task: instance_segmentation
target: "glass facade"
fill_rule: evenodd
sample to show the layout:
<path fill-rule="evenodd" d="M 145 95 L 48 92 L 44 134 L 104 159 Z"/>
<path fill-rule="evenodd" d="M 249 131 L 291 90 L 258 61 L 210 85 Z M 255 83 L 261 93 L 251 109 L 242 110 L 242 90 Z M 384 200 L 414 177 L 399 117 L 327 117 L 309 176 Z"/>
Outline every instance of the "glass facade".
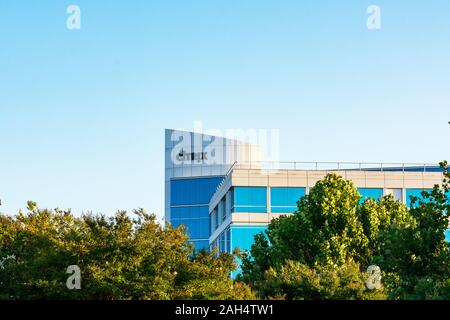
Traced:
<path fill-rule="evenodd" d="M 230 226 L 228 226 L 216 239 L 212 244 L 211 243 L 210 249 L 216 248 L 220 252 L 225 252 L 232 253 L 231 242 L 231 235 Z"/>
<path fill-rule="evenodd" d="M 243 252 L 251 250 L 251 247 L 254 242 L 254 236 L 259 233 L 264 232 L 267 228 L 267 226 L 231 226 L 231 251 L 238 247 Z M 236 277 L 241 271 L 240 267 L 241 263 L 241 260 L 237 258 L 238 266 L 237 270 L 232 272 L 232 278 Z"/>
<path fill-rule="evenodd" d="M 239 247 L 241 251 L 250 251 L 251 247 L 254 242 L 254 236 L 260 232 L 264 232 L 267 228 L 267 226 L 247 226 L 235 225 L 231 227 L 231 235 L 232 247 L 233 251 L 236 247 Z"/>
<path fill-rule="evenodd" d="M 254 242 L 254 236 L 259 233 L 264 232 L 267 228 L 267 226 L 260 226 L 238 225 L 231 225 L 226 228 L 216 239 L 211 245 L 211 249 L 217 248 L 219 252 L 227 252 L 231 254 L 233 253 L 234 249 L 239 248 L 243 252 L 251 250 L 251 247 Z M 240 266 L 242 261 L 237 257 L 238 266 L 237 270 L 233 271 L 231 275 L 234 279 L 241 271 Z"/>
<path fill-rule="evenodd" d="M 383 189 L 381 188 L 358 188 L 358 192 L 360 193 L 362 197 L 360 201 L 362 202 L 368 198 L 378 199 L 383 196 Z"/>
<path fill-rule="evenodd" d="M 215 231 L 231 214 L 231 202 L 232 204 L 231 197 L 231 191 L 228 191 L 225 195 L 219 202 L 217 206 L 215 207 L 211 213 L 211 233 Z"/>
<path fill-rule="evenodd" d="M 177 206 L 199 204 L 208 204 L 213 194 L 217 188 L 223 177 L 209 177 L 207 178 L 177 179 L 171 180 L 171 188 L 170 199 L 171 199 L 170 206 Z"/>
<path fill-rule="evenodd" d="M 233 250 L 231 246 L 231 231 L 230 227 L 228 227 L 225 232 L 226 236 L 226 246 L 225 248 L 226 252 L 232 253 Z"/>
<path fill-rule="evenodd" d="M 207 240 L 200 240 L 191 242 L 194 246 L 194 249 L 197 251 L 204 249 L 207 249 L 209 245 L 209 241 Z"/>
<path fill-rule="evenodd" d="M 175 179 L 170 181 L 170 211 L 171 215 L 170 221 L 172 225 L 176 227 L 180 225 L 184 225 L 196 250 L 204 248 L 208 248 L 209 244 L 208 240 L 210 233 L 209 202 L 212 196 L 222 179 L 222 177 L 209 177 L 205 178 Z"/>
<path fill-rule="evenodd" d="M 187 228 L 187 232 L 191 239 L 207 239 L 209 236 L 209 213 L 208 206 L 191 206 L 189 207 L 176 207 L 171 209 L 172 216 L 171 221 L 172 226 L 176 227 L 182 224 Z"/>
<path fill-rule="evenodd" d="M 286 187 L 271 187 L 270 191 L 271 213 L 294 213 L 297 209 L 297 202 L 301 197 L 305 195 L 306 188 Z"/>
<path fill-rule="evenodd" d="M 450 242 L 450 230 L 447 230 L 445 233 L 445 237 L 446 241 Z"/>
<path fill-rule="evenodd" d="M 232 190 L 232 212 L 239 212 L 262 213 L 267 213 L 267 187 L 234 187 Z"/>
<path fill-rule="evenodd" d="M 267 213 L 269 204 L 271 213 L 294 213 L 297 209 L 297 201 L 307 193 L 305 187 L 260 187 L 245 187 L 237 186 L 231 188 L 223 194 L 222 199 L 217 202 L 217 206 L 212 210 L 211 217 L 213 227 L 211 231 L 213 232 L 224 223 L 228 215 L 233 212 L 238 213 Z M 224 251 L 232 254 L 234 249 L 238 248 L 244 252 L 251 250 L 251 247 L 254 242 L 254 236 L 259 233 L 263 232 L 267 229 L 267 225 L 258 225 L 262 223 L 259 221 L 253 225 L 249 224 L 244 225 L 238 224 L 228 221 L 228 224 L 219 235 L 215 237 L 210 247 L 215 248 L 220 252 Z M 368 198 L 378 199 L 385 194 L 392 194 L 397 201 L 403 201 L 403 196 L 406 195 L 407 204 L 410 205 L 410 196 L 421 196 L 422 189 L 380 188 L 358 188 L 358 191 L 361 195 L 361 202 Z M 235 258 L 238 263 L 238 269 L 230 274 L 233 278 L 241 273 L 241 259 Z M 450 239 L 450 230 L 447 230 L 445 235 L 448 242 Z"/>
<path fill-rule="evenodd" d="M 420 194 L 424 191 L 430 192 L 433 190 L 429 189 L 406 189 L 406 201 L 407 207 L 411 207 L 412 201 L 411 202 L 411 197 L 416 197 L 420 199 L 423 199 L 422 195 Z M 445 239 L 450 242 L 450 229 L 448 229 L 445 233 Z M 450 201 L 450 191 L 448 194 L 447 192 L 448 201 Z"/>

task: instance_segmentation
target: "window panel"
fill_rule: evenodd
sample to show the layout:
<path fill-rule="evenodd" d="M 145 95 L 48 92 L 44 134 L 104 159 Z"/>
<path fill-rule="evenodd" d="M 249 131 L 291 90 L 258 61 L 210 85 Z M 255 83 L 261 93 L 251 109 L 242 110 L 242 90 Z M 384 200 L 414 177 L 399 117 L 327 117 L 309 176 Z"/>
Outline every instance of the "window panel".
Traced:
<path fill-rule="evenodd" d="M 215 177 L 211 178 L 206 178 L 184 179 L 175 179 L 170 181 L 171 189 L 171 206 L 185 205 L 200 204 L 208 204 L 212 196 L 213 195 L 222 179 L 222 177 Z"/>
<path fill-rule="evenodd" d="M 212 229 L 211 233 L 215 231 L 216 230 L 218 225 L 217 222 L 217 215 L 218 209 L 217 207 L 212 211 L 211 216 L 211 225 Z"/>
<path fill-rule="evenodd" d="M 222 203 L 223 201 L 223 214 L 222 221 L 225 221 L 228 215 L 228 207 L 227 196 L 225 195 L 221 201 Z"/>
<path fill-rule="evenodd" d="M 235 187 L 233 192 L 234 198 L 233 204 L 234 204 L 233 212 L 242 212 L 263 213 L 267 212 L 267 192 L 265 187 Z"/>
<path fill-rule="evenodd" d="M 254 236 L 260 232 L 264 232 L 267 228 L 267 226 L 231 226 L 232 248 L 233 251 L 237 246 L 243 251 L 250 251 L 251 247 L 254 242 Z"/>
<path fill-rule="evenodd" d="M 202 238 L 208 238 L 210 234 L 210 220 L 207 206 L 194 206 L 192 207 L 187 207 L 171 208 L 172 212 L 172 217 L 171 222 L 172 226 L 176 227 L 182 224 L 188 228 L 187 232 L 191 239 Z"/>
<path fill-rule="evenodd" d="M 225 251 L 225 234 L 226 233 L 222 232 L 219 238 L 219 251 L 221 252 Z"/>
<path fill-rule="evenodd" d="M 194 246 L 194 250 L 197 251 L 204 249 L 208 249 L 209 247 L 209 241 L 207 240 L 201 240 L 199 241 L 191 241 L 191 242 Z"/>
<path fill-rule="evenodd" d="M 291 213 L 297 211 L 297 202 L 301 197 L 305 195 L 305 188 L 297 188 L 291 187 L 293 188 L 283 187 L 273 187 L 270 189 L 271 197 L 271 212 L 276 213 Z"/>
<path fill-rule="evenodd" d="M 229 226 L 226 231 L 226 251 L 231 254 L 232 253 L 231 246 L 231 231 Z"/>
<path fill-rule="evenodd" d="M 411 202 L 411 197 L 418 197 L 419 199 L 423 199 L 422 195 L 420 194 L 424 191 L 431 192 L 431 189 L 406 189 L 406 201 L 407 207 L 411 207 L 412 201 Z"/>
<path fill-rule="evenodd" d="M 187 229 L 186 233 L 189 235 L 190 239 L 194 240 L 197 239 L 204 239 L 209 238 L 209 220 L 207 219 L 174 219 L 176 220 L 172 220 L 172 226 L 177 227 L 181 225 L 184 225 Z"/>
<path fill-rule="evenodd" d="M 171 210 L 171 220 L 178 219 L 187 219 L 200 218 L 207 219 L 209 218 L 208 207 L 206 206 L 190 206 L 188 207 L 172 207 Z"/>
<path fill-rule="evenodd" d="M 254 242 L 254 236 L 259 233 L 264 232 L 267 228 L 267 226 L 231 226 L 231 251 L 238 247 L 239 247 L 241 251 L 250 251 L 251 247 Z M 238 265 L 237 270 L 233 271 L 231 275 L 234 278 L 242 272 L 240 267 L 242 262 L 240 258 L 236 258 Z"/>
<path fill-rule="evenodd" d="M 360 193 L 362 197 L 360 201 L 363 202 L 368 198 L 379 199 L 383 194 L 383 189 L 379 188 L 358 188 L 358 192 Z"/>

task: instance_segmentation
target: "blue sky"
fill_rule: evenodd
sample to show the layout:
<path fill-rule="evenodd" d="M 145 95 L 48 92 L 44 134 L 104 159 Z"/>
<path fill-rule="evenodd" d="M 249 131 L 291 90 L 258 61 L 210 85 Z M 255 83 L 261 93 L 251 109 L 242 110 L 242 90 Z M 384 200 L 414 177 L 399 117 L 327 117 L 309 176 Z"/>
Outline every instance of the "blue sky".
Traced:
<path fill-rule="evenodd" d="M 227 129 L 231 128 L 280 129 L 281 160 L 318 161 L 435 162 L 449 157 L 450 111 L 450 2 L 446 0 L 418 1 L 297 1 L 234 0 L 222 1 L 117 1 L 53 0 L 41 1 L 5 0 L 0 2 L 0 197 L 3 203 L 0 211 L 11 214 L 24 207 L 27 200 L 34 200 L 44 207 L 72 208 L 75 213 L 89 210 L 111 214 L 116 210 L 143 207 L 161 216 L 163 212 L 164 127 L 191 129 L 195 120 L 201 120 L 205 128 Z M 370 31 L 366 28 L 367 8 L 371 3 L 381 7 L 382 30 Z M 81 30 L 66 29 L 66 7 L 76 3 L 81 9 Z"/>

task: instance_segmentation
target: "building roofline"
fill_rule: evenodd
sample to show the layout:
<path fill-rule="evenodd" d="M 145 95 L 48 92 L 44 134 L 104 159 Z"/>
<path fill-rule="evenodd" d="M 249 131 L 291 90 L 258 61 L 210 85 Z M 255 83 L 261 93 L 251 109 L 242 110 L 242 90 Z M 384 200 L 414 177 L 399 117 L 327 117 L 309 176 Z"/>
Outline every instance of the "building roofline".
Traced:
<path fill-rule="evenodd" d="M 305 162 L 299 161 L 295 162 L 283 161 L 273 162 L 267 161 L 261 161 L 257 162 L 234 162 L 221 181 L 212 195 L 211 200 L 215 198 L 217 194 L 234 170 L 250 170 L 273 171 L 326 171 L 330 172 L 337 171 L 359 171 L 382 172 L 400 172 L 404 173 L 419 172 L 442 172 L 443 170 L 439 165 L 427 163 L 387 163 L 353 162 Z M 309 165 L 313 168 L 304 168 Z M 286 165 L 291 166 L 286 168 Z M 327 165 L 329 167 L 323 167 Z"/>

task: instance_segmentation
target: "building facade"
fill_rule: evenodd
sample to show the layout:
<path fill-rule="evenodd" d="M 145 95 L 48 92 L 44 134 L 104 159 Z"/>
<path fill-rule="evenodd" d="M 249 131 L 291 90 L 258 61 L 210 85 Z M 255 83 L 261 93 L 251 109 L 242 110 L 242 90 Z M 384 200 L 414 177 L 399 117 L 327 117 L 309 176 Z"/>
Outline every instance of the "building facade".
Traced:
<path fill-rule="evenodd" d="M 175 227 L 182 224 L 186 227 L 190 237 L 190 241 L 194 244 L 195 249 L 209 248 L 210 225 L 209 204 L 211 198 L 223 178 L 235 162 L 246 161 L 260 161 L 259 147 L 253 144 L 226 138 L 178 130 L 165 129 L 165 220 Z"/>
<path fill-rule="evenodd" d="M 256 169 L 251 163 L 243 164 L 237 163 L 229 171 L 220 184 L 209 203 L 210 220 L 211 221 L 210 248 L 216 247 L 220 251 L 232 253 L 235 248 L 245 251 L 250 250 L 255 235 L 265 230 L 272 219 L 277 218 L 281 215 L 291 214 L 296 211 L 297 207 L 296 203 L 303 195 L 308 194 L 310 188 L 329 173 L 333 172 L 353 182 L 362 196 L 362 200 L 368 197 L 377 199 L 384 195 L 392 194 L 395 199 L 410 206 L 410 196 L 419 196 L 423 190 L 431 190 L 435 184 L 442 184 L 442 173 L 439 168 L 427 165 L 419 166 L 403 166 L 393 165 L 385 167 L 371 163 L 371 167 L 363 168 L 361 164 L 328 164 L 285 163 L 285 167 L 292 168 L 263 169 L 260 163 Z M 295 168 L 308 165 L 312 168 L 308 170 Z M 326 170 L 315 168 L 320 165 L 329 167 Z"/>
<path fill-rule="evenodd" d="M 410 196 L 419 196 L 423 190 L 430 190 L 437 184 L 442 184 L 442 170 L 436 166 L 428 165 L 341 163 L 318 163 L 288 162 L 266 163 L 261 161 L 261 149 L 256 145 L 236 140 L 196 133 L 174 130 L 166 130 L 166 177 L 165 181 L 166 207 L 165 217 L 173 226 L 184 225 L 196 249 L 212 248 L 231 253 L 237 248 L 243 251 L 250 250 L 255 235 L 265 230 L 272 219 L 295 212 L 299 198 L 309 193 L 309 189 L 331 172 L 341 175 L 344 179 L 353 181 L 363 199 L 369 197 L 376 199 L 384 195 L 392 194 L 395 199 L 410 206 Z"/>

